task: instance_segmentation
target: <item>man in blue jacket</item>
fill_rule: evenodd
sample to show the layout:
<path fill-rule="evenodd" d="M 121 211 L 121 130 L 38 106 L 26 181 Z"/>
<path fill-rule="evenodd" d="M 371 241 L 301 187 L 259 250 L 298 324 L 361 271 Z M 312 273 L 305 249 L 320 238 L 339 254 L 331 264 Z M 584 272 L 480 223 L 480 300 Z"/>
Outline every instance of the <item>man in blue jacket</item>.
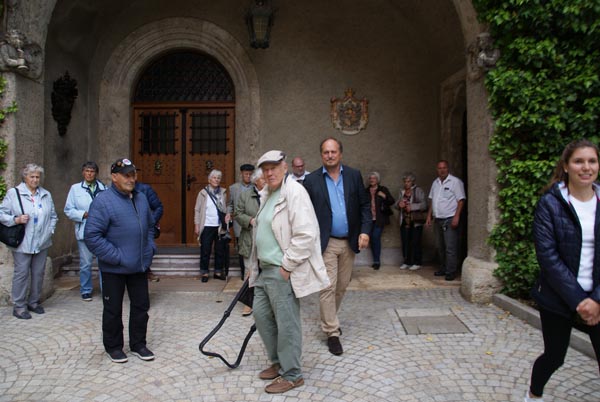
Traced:
<path fill-rule="evenodd" d="M 146 277 L 146 271 L 151 265 L 153 253 L 152 246 L 154 221 L 146 197 L 135 190 L 136 168 L 129 159 L 118 159 L 111 167 L 112 186 L 98 195 L 90 206 L 88 220 L 84 232 L 85 243 L 91 252 L 97 256 L 99 267 L 102 273 L 103 293 L 103 316 L 102 323 L 104 348 L 113 362 L 122 363 L 127 362 L 127 356 L 123 351 L 123 343 L 122 305 L 126 287 L 130 301 L 129 342 L 131 352 L 143 360 L 154 360 L 154 355 L 146 346 L 146 338 L 149 304 L 148 283 Z"/>
<path fill-rule="evenodd" d="M 136 191 L 142 193 L 146 196 L 154 221 L 154 233 L 152 245 L 154 253 L 155 255 L 157 250 L 154 240 L 160 235 L 159 221 L 163 215 L 164 210 L 163 205 L 158 195 L 150 185 L 136 181 L 135 188 Z M 153 273 L 149 267 L 147 273 L 147 279 L 158 283 L 161 279 Z"/>
<path fill-rule="evenodd" d="M 82 164 L 82 170 L 83 180 L 72 185 L 68 194 L 64 210 L 65 215 L 75 223 L 75 234 L 78 246 L 80 264 L 80 292 L 83 301 L 91 301 L 93 288 L 92 277 L 92 269 L 93 255 L 88 249 L 84 241 L 84 230 L 88 215 L 89 206 L 98 194 L 106 189 L 103 183 L 96 178 L 99 169 L 97 164 L 91 160 Z"/>
<path fill-rule="evenodd" d="M 364 188 L 360 171 L 342 164 L 342 142 L 335 138 L 327 138 L 321 144 L 320 149 L 323 166 L 310 173 L 303 183 L 310 196 L 318 219 L 320 230 L 321 249 L 331 285 L 320 293 L 321 328 L 328 338 L 328 350 L 335 355 L 340 355 L 344 352 L 339 338 L 342 332 L 337 314 L 351 278 L 355 255 L 368 246 L 372 222 L 370 200 Z"/>

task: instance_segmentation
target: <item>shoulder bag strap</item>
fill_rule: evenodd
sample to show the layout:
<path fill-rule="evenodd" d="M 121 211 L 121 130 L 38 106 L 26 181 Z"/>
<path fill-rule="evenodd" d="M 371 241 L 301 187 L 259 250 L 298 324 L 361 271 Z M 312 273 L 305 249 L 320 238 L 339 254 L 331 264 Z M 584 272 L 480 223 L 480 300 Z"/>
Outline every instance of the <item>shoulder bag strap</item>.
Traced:
<path fill-rule="evenodd" d="M 17 188 L 18 187 L 14 187 L 17 197 L 20 207 L 23 216 L 25 214 L 21 199 L 20 194 Z"/>

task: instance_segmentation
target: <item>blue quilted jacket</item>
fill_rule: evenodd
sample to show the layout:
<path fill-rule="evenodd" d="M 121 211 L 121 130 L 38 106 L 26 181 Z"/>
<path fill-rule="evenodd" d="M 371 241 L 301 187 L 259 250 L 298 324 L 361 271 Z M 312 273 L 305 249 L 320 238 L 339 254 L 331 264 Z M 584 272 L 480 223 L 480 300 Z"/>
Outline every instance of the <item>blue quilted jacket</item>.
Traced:
<path fill-rule="evenodd" d="M 593 290 L 589 292 L 584 291 L 577 281 L 582 243 L 582 231 L 579 220 L 573 207 L 568 201 L 568 194 L 564 183 L 558 183 L 542 196 L 536 208 L 533 227 L 533 232 L 537 258 L 540 268 L 540 275 L 532 291 L 532 296 L 541 308 L 568 318 L 572 317 L 578 304 L 584 299 L 588 297 L 600 303 L 600 201 L 597 202 L 595 226 L 595 242 L 593 276 Z M 600 200 L 600 187 L 594 185 L 598 200 Z"/>
<path fill-rule="evenodd" d="M 133 200 L 127 195 L 119 192 L 114 185 L 98 194 L 90 206 L 88 219 L 84 231 L 84 240 L 88 248 L 98 259 L 98 264 L 101 271 L 117 274 L 130 274 L 144 272 L 151 266 L 153 251 L 152 246 L 154 221 L 146 197 L 141 193 L 133 190 Z"/>

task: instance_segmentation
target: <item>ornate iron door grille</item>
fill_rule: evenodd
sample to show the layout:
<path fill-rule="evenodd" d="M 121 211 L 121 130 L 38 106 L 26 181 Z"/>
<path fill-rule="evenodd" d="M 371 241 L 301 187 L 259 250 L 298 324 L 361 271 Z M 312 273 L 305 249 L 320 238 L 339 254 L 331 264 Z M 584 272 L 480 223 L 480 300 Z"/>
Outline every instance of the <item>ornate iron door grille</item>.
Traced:
<path fill-rule="evenodd" d="M 234 85 L 228 73 L 218 61 L 205 54 L 189 51 L 178 51 L 164 55 L 150 65 L 144 72 L 137 83 L 132 102 L 233 102 L 235 98 Z"/>
<path fill-rule="evenodd" d="M 176 112 L 163 114 L 157 113 L 142 113 L 140 115 L 140 133 L 141 149 L 140 154 L 166 154 L 177 154 L 176 143 L 178 140 L 174 131 L 179 128 L 176 125 L 176 119 L 178 115 Z"/>
<path fill-rule="evenodd" d="M 196 112 L 191 114 L 190 139 L 191 145 L 190 150 L 190 154 L 224 154 L 228 153 L 227 146 L 227 131 L 229 127 L 227 123 L 228 112 Z"/>

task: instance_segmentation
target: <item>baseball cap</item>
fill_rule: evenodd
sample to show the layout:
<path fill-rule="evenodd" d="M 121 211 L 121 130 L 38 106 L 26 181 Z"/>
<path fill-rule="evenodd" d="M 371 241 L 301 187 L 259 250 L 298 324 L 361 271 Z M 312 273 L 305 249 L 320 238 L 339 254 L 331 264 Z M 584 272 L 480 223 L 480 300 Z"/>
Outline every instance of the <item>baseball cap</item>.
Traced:
<path fill-rule="evenodd" d="M 259 159 L 257 163 L 258 167 L 261 167 L 262 164 L 267 163 L 279 163 L 284 160 L 285 160 L 286 155 L 284 152 L 277 150 L 271 150 L 262 155 Z"/>
<path fill-rule="evenodd" d="M 136 168 L 130 160 L 126 158 L 120 158 L 111 165 L 111 174 L 113 173 L 117 173 L 126 174 L 133 171 L 136 171 Z"/>

